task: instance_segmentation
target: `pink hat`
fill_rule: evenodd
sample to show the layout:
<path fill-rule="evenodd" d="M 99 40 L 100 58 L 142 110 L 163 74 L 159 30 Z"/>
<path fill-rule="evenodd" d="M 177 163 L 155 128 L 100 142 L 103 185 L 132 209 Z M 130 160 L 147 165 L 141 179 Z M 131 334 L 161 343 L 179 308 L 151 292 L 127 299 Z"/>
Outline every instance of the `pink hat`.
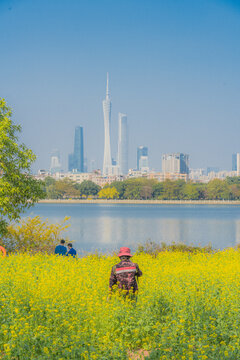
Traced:
<path fill-rule="evenodd" d="M 126 247 L 122 247 L 121 246 L 120 251 L 118 255 L 118 257 L 124 256 L 128 256 L 132 257 L 133 255 L 132 256 L 130 252 L 131 252 L 130 248 Z"/>

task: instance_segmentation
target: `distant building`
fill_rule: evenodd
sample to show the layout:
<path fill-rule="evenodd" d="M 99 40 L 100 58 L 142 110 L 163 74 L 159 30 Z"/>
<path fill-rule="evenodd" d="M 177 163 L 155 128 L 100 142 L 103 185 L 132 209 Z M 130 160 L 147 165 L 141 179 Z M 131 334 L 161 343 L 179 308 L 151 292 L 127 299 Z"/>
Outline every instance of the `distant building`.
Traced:
<path fill-rule="evenodd" d="M 143 146 L 139 146 L 137 149 L 137 170 L 142 171 L 142 168 L 149 169 L 148 158 L 148 147 Z"/>
<path fill-rule="evenodd" d="M 125 114 L 119 113 L 119 125 L 118 146 L 118 159 L 119 173 L 120 175 L 124 175 L 128 174 L 128 134 L 127 117 Z"/>
<path fill-rule="evenodd" d="M 163 173 L 174 173 L 185 174 L 189 174 L 189 155 L 181 153 L 173 153 L 169 154 L 163 154 L 162 159 L 162 169 Z"/>
<path fill-rule="evenodd" d="M 96 162 L 93 158 L 90 163 L 90 172 L 92 172 L 96 170 L 97 169 Z"/>
<path fill-rule="evenodd" d="M 240 176 L 240 153 L 237 153 L 236 155 L 237 169 L 237 176 Z"/>
<path fill-rule="evenodd" d="M 219 167 L 207 167 L 207 174 L 208 176 L 211 172 L 218 173 L 220 171 Z"/>
<path fill-rule="evenodd" d="M 61 170 L 60 155 L 59 151 L 56 149 L 55 148 L 52 152 L 51 159 L 50 169 L 50 173 L 54 174 L 55 173 L 60 171 Z"/>
<path fill-rule="evenodd" d="M 149 156 L 141 156 L 139 160 L 139 170 L 142 172 L 149 172 L 148 157 Z"/>
<path fill-rule="evenodd" d="M 71 172 L 84 172 L 84 152 L 83 133 L 83 127 L 80 126 L 75 128 L 74 148 L 74 152 L 71 154 L 69 154 L 68 161 L 68 170 Z"/>
<path fill-rule="evenodd" d="M 232 154 L 232 171 L 237 171 L 237 153 L 233 153 L 235 154 Z"/>
<path fill-rule="evenodd" d="M 74 154 L 72 153 L 68 155 L 68 171 L 71 172 L 74 170 L 75 165 Z"/>

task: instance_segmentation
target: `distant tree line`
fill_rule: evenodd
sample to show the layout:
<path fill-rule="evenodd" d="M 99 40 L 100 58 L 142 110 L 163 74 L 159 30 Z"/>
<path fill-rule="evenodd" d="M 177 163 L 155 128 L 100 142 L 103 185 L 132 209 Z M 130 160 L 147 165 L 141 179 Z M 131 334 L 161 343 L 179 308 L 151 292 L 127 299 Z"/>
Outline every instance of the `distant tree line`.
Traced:
<path fill-rule="evenodd" d="M 141 178 L 128 179 L 124 181 L 116 181 L 109 185 L 106 185 L 102 188 L 91 181 L 84 181 L 80 184 L 74 182 L 68 179 L 65 179 L 57 181 L 49 176 L 44 182 L 44 187 L 46 198 L 51 199 L 67 199 L 72 198 L 78 199 L 91 198 L 114 199 L 131 199 L 135 200 L 139 199 L 144 200 L 152 199 L 159 200 L 240 200 L 240 177 L 229 177 L 224 180 L 214 179 L 207 183 L 202 183 L 186 182 L 182 180 L 171 181 L 170 179 L 163 182 Z"/>

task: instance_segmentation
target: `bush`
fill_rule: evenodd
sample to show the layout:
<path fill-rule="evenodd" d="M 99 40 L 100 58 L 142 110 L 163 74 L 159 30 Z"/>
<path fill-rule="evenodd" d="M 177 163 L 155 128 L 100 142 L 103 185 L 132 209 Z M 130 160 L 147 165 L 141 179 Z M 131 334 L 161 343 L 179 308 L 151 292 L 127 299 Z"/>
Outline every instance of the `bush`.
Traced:
<path fill-rule="evenodd" d="M 177 243 L 173 242 L 172 244 L 168 245 L 166 243 L 162 242 L 160 244 L 153 242 L 155 241 L 148 240 L 144 243 L 138 245 L 136 250 L 137 254 L 146 253 L 144 254 L 149 254 L 153 256 L 157 256 L 160 252 L 167 251 L 175 252 L 173 251 L 188 252 L 192 253 L 196 252 L 211 253 L 214 251 L 211 245 L 206 246 L 204 247 L 189 245 L 187 245 L 183 243 Z"/>
<path fill-rule="evenodd" d="M 32 218 L 30 217 L 21 220 L 19 224 L 12 224 L 7 227 L 8 232 L 2 241 L 3 246 L 6 248 L 7 252 L 53 252 L 55 246 L 60 240 L 62 232 L 64 232 L 70 225 L 66 222 L 71 218 L 66 217 L 59 223 L 53 224 L 49 224 L 48 220 L 43 220 L 38 216 Z"/>

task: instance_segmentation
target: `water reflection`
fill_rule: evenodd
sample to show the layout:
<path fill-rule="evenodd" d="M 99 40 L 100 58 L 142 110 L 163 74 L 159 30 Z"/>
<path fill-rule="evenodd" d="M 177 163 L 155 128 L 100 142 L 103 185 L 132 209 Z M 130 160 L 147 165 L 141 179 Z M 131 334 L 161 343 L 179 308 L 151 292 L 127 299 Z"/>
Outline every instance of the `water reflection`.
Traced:
<path fill-rule="evenodd" d="M 67 230 L 66 234 L 71 241 L 75 240 L 75 245 L 78 250 L 88 251 L 101 250 L 99 251 L 115 250 L 121 246 L 129 246 L 134 249 L 140 243 L 150 240 L 154 241 L 158 243 L 163 242 L 167 244 L 182 242 L 191 245 L 198 245 L 205 246 L 211 243 L 214 248 L 223 248 L 240 244 L 240 214 L 237 207 L 233 206 L 165 206 L 161 205 L 147 206 L 116 205 L 112 206 L 96 205 L 64 205 L 58 206 L 54 204 L 38 204 L 29 214 L 32 216 L 38 215 L 49 219 L 50 223 L 62 220 L 66 215 L 71 216 L 71 227 Z"/>

